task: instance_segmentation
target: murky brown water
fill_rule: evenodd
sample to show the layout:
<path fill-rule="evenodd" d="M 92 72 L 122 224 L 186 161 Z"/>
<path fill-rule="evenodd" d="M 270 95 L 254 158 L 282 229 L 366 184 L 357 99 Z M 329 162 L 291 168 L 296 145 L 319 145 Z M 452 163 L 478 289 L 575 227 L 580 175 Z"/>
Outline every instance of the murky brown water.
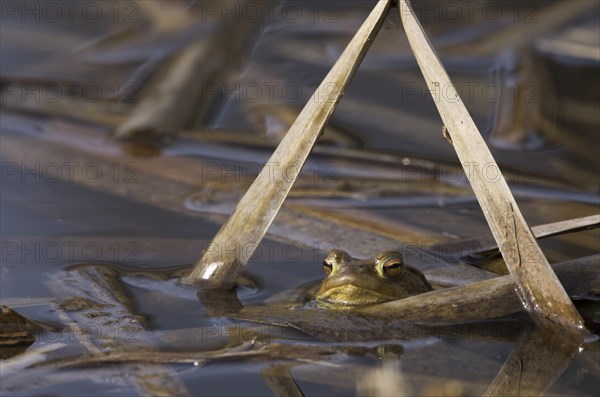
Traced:
<path fill-rule="evenodd" d="M 149 346 L 167 352 L 221 352 L 252 340 L 278 347 L 280 353 L 161 364 L 157 383 L 180 379 L 174 389 L 202 395 L 290 395 L 290 376 L 305 395 L 393 394 L 422 395 L 481 395 L 515 348 L 525 316 L 505 319 L 508 331 L 493 339 L 475 331 L 400 338 L 322 341 L 290 329 L 260 325 L 210 313 L 193 289 L 180 286 L 167 275 L 194 262 L 263 165 L 280 138 L 369 12 L 373 1 L 293 2 L 271 2 L 261 22 L 255 21 L 253 3 L 227 3 L 233 8 L 226 14 L 217 2 L 188 2 L 197 23 L 155 26 L 138 2 L 78 2 L 71 17 L 67 9 L 38 2 L 2 2 L 0 72 L 3 84 L 0 129 L 2 162 L 0 299 L 28 318 L 62 327 L 41 333 L 28 352 L 50 347 L 46 360 L 68 360 L 90 354 L 87 342 L 103 351 L 141 351 Z M 338 246 L 362 258 L 387 249 L 482 235 L 489 230 L 451 146 L 441 136 L 441 121 L 408 46 L 399 17 L 392 11 L 352 82 L 301 177 L 247 269 L 254 286 L 239 287 L 238 296 L 244 306 L 274 301 L 273 296 L 322 277 L 321 262 L 327 249 Z M 598 213 L 600 153 L 598 104 L 600 55 L 598 7 L 590 2 L 580 0 L 569 2 L 528 2 L 519 6 L 505 2 L 423 2 L 415 6 L 433 43 L 508 180 L 528 224 L 535 225 Z M 118 143 L 108 135 L 144 97 L 143 86 L 166 58 L 193 41 L 222 42 L 206 59 L 218 64 L 218 72 L 198 73 L 204 83 L 193 120 L 184 134 L 159 150 Z M 117 363 L 65 367 L 55 364 L 30 368 L 16 356 L 2 363 L 2 395 L 97 395 L 152 394 L 144 365 Z M 56 279 L 69 274 L 72 264 L 109 264 L 129 301 L 129 311 L 112 329 L 80 314 L 81 336 L 57 304 Z M 551 385 L 547 395 L 594 395 L 600 386 L 599 343 L 592 338 Z M 544 240 L 541 245 L 551 263 L 599 253 L 600 233 L 594 230 Z M 113 342 L 125 342 L 127 315 L 134 314 L 142 329 L 128 346 L 99 344 L 98 330 L 113 330 Z M 597 296 L 586 295 L 578 304 L 591 329 L 598 331 L 600 320 Z M 223 26 L 245 32 L 241 37 L 223 34 Z"/>

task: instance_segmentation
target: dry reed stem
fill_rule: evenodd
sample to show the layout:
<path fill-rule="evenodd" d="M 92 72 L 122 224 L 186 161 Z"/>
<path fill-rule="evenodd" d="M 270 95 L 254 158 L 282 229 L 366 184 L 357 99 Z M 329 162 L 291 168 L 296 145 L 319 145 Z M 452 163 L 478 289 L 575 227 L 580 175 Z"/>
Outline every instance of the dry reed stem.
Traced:
<path fill-rule="evenodd" d="M 213 288 L 228 288 L 233 286 L 276 215 L 299 173 L 307 157 L 329 119 L 382 23 L 390 5 L 389 1 L 379 1 L 338 60 L 312 96 L 267 163 L 238 204 L 234 212 L 212 241 L 211 250 L 206 250 L 196 263 L 195 268 L 184 282 Z"/>
<path fill-rule="evenodd" d="M 400 0 L 399 5 L 400 16 L 410 44 L 430 91 L 435 92 L 441 88 L 446 95 L 435 103 L 444 123 L 447 135 L 456 151 L 509 270 L 516 283 L 518 293 L 524 306 L 536 322 L 543 325 L 550 322 L 583 330 L 583 321 L 547 261 L 522 215 L 497 164 L 452 83 L 408 1 Z M 489 177 L 491 169 L 493 172 L 494 178 Z"/>

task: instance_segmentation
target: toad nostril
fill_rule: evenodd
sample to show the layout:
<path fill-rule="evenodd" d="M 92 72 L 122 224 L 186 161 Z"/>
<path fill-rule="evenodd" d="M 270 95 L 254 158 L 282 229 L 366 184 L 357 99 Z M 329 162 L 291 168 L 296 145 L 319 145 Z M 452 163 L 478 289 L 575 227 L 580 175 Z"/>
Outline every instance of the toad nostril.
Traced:
<path fill-rule="evenodd" d="M 359 268 L 362 270 L 366 270 L 368 269 L 368 265 L 362 264 L 358 266 L 360 267 Z"/>

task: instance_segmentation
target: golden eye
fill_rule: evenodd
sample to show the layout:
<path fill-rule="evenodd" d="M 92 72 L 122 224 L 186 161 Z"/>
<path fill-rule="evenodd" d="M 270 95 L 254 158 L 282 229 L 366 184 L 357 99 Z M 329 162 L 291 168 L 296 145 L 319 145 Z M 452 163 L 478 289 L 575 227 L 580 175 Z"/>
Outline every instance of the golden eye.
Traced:
<path fill-rule="evenodd" d="M 391 253 L 386 253 L 380 256 L 377 261 L 381 266 L 382 271 L 385 276 L 392 278 L 400 276 L 402 273 L 404 268 L 403 259 L 399 253 L 393 252 Z"/>
<path fill-rule="evenodd" d="M 330 275 L 333 269 L 333 267 L 332 263 L 328 262 L 328 259 L 330 258 L 326 258 L 323 262 L 323 267 L 324 271 L 327 276 Z"/>

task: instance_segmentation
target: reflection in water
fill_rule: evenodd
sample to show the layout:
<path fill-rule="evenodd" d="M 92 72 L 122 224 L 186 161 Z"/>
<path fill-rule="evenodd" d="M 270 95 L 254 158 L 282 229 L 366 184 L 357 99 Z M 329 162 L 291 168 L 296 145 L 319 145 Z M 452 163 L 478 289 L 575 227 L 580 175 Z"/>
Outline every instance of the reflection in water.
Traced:
<path fill-rule="evenodd" d="M 485 396 L 499 396 L 541 395 L 549 389 L 578 353 L 582 351 L 583 334 L 577 331 L 567 332 L 563 329 L 537 327 L 533 330 L 524 332 L 517 342 L 513 351 L 494 380 L 487 389 Z"/>
<path fill-rule="evenodd" d="M 362 396 L 408 396 L 415 395 L 414 391 L 406 380 L 398 361 L 394 361 L 387 359 L 382 361 L 381 367 L 375 368 L 366 372 L 361 377 L 357 379 L 357 395 Z"/>
<path fill-rule="evenodd" d="M 286 396 L 293 397 L 304 396 L 304 395 L 294 380 L 290 373 L 290 368 L 294 364 L 290 365 L 279 364 L 277 365 L 269 366 L 261 371 L 262 378 L 276 396 Z"/>
<path fill-rule="evenodd" d="M 112 266 L 74 266 L 47 283 L 59 303 L 55 307 L 64 325 L 74 334 L 53 330 L 41 340 L 50 339 L 54 342 L 72 340 L 70 349 L 58 347 L 44 358 L 30 361 L 34 365 L 21 375 L 12 374 L 1 383 L 4 390 L 22 390 L 24 377 L 36 373 L 39 389 L 65 380 L 54 376 L 63 367 L 80 370 L 102 363 L 144 364 L 142 372 L 132 369 L 128 378 L 137 389 L 152 391 L 181 388 L 179 384 L 165 381 L 178 373 L 175 369 L 157 364 L 192 364 L 195 369 L 210 363 L 236 361 L 265 363 L 260 375 L 274 392 L 285 395 L 299 395 L 309 383 L 354 389 L 354 383 L 344 378 L 343 374 L 359 379 L 355 391 L 365 394 L 393 392 L 408 395 L 418 390 L 420 395 L 445 395 L 482 394 L 486 388 L 489 395 L 538 395 L 547 390 L 581 350 L 583 336 L 576 334 L 568 334 L 536 329 L 521 316 L 481 323 L 460 323 L 460 313 L 456 318 L 456 324 L 445 325 L 404 323 L 394 318 L 377 319 L 351 311 L 318 308 L 301 303 L 307 298 L 299 292 L 285 297 L 302 301 L 294 303 L 288 300 L 244 308 L 235 291 L 199 291 L 198 297 L 207 311 L 207 317 L 199 317 L 196 328 L 155 333 L 150 325 L 154 317 L 181 307 L 182 300 L 173 300 L 174 295 L 193 302 L 189 288 L 169 280 L 168 275 L 181 275 L 181 270 L 170 268 L 145 274 L 138 270 L 133 271 Z M 164 299 L 165 310 L 141 316 L 136 309 L 138 297 L 128 285 L 154 289 L 157 299 Z M 506 350 L 506 343 L 514 344 L 514 350 L 504 363 L 488 358 Z M 314 376 L 325 367 L 342 371 L 342 378 Z M 245 326 L 241 323 L 220 321 L 227 317 L 258 322 L 261 326 Z M 157 337 L 170 342 L 157 349 Z M 196 300 L 194 312 L 199 313 L 201 308 Z M 438 355 L 442 361 L 432 360 L 431 354 Z M 427 375 L 431 370 L 436 374 L 434 378 Z M 314 292 L 314 285 L 305 286 Z M 82 355 L 81 348 L 89 352 Z"/>

